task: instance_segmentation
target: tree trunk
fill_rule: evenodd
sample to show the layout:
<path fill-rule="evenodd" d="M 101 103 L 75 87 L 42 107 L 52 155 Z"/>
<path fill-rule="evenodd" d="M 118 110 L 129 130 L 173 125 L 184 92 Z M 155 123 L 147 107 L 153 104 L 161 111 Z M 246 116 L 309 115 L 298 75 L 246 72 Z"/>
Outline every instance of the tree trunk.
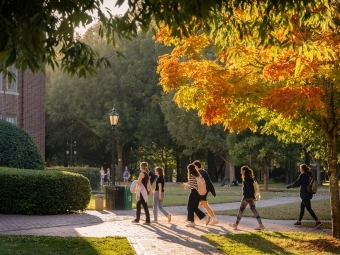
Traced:
<path fill-rule="evenodd" d="M 268 191 L 268 178 L 267 169 L 263 169 L 262 174 L 263 172 L 264 182 L 264 187 L 265 191 Z"/>
<path fill-rule="evenodd" d="M 335 239 L 340 239 L 340 210 L 339 187 L 338 173 L 337 164 L 337 136 L 336 132 L 333 133 L 331 138 L 330 136 L 327 142 L 328 150 L 328 174 L 329 178 L 330 198 L 331 215 L 332 221 L 332 234 Z"/>

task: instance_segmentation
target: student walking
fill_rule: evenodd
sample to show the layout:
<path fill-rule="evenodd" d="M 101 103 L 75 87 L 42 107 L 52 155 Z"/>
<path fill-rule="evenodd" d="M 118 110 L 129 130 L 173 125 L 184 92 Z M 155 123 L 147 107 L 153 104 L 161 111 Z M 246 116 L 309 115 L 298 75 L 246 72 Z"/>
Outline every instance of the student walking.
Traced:
<path fill-rule="evenodd" d="M 307 187 L 309 178 L 312 174 L 309 167 L 305 164 L 301 164 L 300 167 L 300 173 L 301 173 L 298 178 L 294 183 L 287 185 L 287 189 L 296 187 L 300 187 L 300 197 L 302 200 L 300 207 L 300 213 L 298 221 L 293 224 L 297 227 L 301 227 L 301 222 L 304 215 L 305 209 L 305 207 L 315 221 L 316 223 L 315 228 L 319 228 L 322 224 L 317 217 L 314 211 L 312 210 L 311 205 L 311 200 L 313 196 L 313 194 L 307 191 Z"/>
<path fill-rule="evenodd" d="M 212 220 L 210 224 L 213 225 L 218 224 L 218 220 L 217 220 L 213 211 L 209 205 L 207 200 L 207 196 L 210 191 L 215 198 L 216 196 L 216 194 L 214 186 L 207 171 L 203 169 L 202 169 L 200 161 L 196 160 L 192 163 L 195 165 L 195 169 L 199 172 L 204 179 L 206 184 L 207 193 L 205 195 L 201 195 L 199 201 L 199 205 L 202 204 L 202 205 L 211 218 Z"/>
<path fill-rule="evenodd" d="M 101 167 L 100 172 L 100 184 L 102 190 L 103 188 L 105 175 L 105 171 L 103 167 Z"/>
<path fill-rule="evenodd" d="M 260 225 L 254 229 L 258 230 L 262 230 L 264 229 L 264 225 L 263 225 L 260 217 L 255 207 L 254 185 L 254 177 L 253 170 L 251 169 L 247 166 L 243 166 L 241 169 L 241 174 L 243 182 L 243 198 L 240 205 L 239 211 L 237 217 L 236 223 L 230 223 L 228 224 L 236 230 L 241 219 L 244 211 L 248 204 L 250 205 L 250 208 L 253 213 L 259 224 Z"/>
<path fill-rule="evenodd" d="M 200 220 L 205 218 L 205 222 L 207 226 L 208 225 L 210 221 L 210 217 L 209 215 L 205 215 L 198 207 L 200 199 L 200 196 L 197 190 L 197 184 L 196 177 L 200 177 L 201 175 L 195 168 L 195 164 L 190 164 L 187 166 L 188 172 L 188 181 L 187 185 L 189 189 L 190 187 L 190 192 L 188 200 L 187 209 L 188 210 L 187 219 L 190 223 L 185 226 L 190 227 L 195 227 L 194 216 L 195 213 L 198 216 Z"/>
<path fill-rule="evenodd" d="M 140 219 L 141 211 L 141 206 L 143 206 L 146 217 L 146 221 L 144 224 L 150 225 L 150 215 L 149 210 L 147 205 L 148 197 L 147 187 L 149 186 L 150 188 L 150 193 L 151 197 L 153 195 L 152 186 L 151 186 L 149 177 L 148 173 L 149 171 L 147 162 L 143 162 L 140 164 L 140 168 L 141 172 L 138 179 L 137 183 L 136 202 L 137 200 L 136 207 L 136 219 L 131 222 L 134 223 L 139 223 Z"/>
<path fill-rule="evenodd" d="M 165 217 L 167 217 L 169 224 L 171 221 L 171 214 L 170 214 L 162 207 L 162 203 L 164 199 L 164 188 L 165 184 L 164 177 L 164 169 L 161 167 L 156 167 L 155 170 L 155 174 L 157 177 L 156 182 L 156 186 L 153 198 L 153 206 L 154 222 L 158 223 L 158 209 L 163 213 Z"/>

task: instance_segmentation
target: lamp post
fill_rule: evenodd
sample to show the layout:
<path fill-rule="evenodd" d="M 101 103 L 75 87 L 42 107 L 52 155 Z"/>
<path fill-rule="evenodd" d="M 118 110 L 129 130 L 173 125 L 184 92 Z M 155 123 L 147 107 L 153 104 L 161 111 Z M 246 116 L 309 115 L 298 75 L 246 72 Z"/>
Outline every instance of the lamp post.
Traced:
<path fill-rule="evenodd" d="M 71 143 L 68 143 L 67 141 L 67 147 L 71 146 L 70 147 L 70 152 L 68 149 L 66 150 L 67 158 L 70 154 L 70 165 L 72 168 L 72 158 L 75 158 L 76 156 L 77 151 L 74 150 L 73 152 L 73 147 L 76 147 L 76 141 L 72 142 L 72 136 L 71 138 Z M 73 154 L 74 152 L 74 156 Z"/>
<path fill-rule="evenodd" d="M 110 122 L 112 130 L 112 175 L 113 181 L 112 179 L 112 184 L 115 185 L 115 173 L 114 156 L 114 131 L 115 127 L 118 123 L 119 116 L 116 111 L 114 107 L 109 115 Z"/>

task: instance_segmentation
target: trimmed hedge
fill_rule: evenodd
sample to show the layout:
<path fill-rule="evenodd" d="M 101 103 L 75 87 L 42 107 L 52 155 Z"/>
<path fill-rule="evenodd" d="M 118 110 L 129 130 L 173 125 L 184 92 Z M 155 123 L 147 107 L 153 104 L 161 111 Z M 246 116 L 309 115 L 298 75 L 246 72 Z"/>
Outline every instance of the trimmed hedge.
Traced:
<path fill-rule="evenodd" d="M 45 163 L 43 158 L 39 150 L 36 145 L 33 141 L 29 134 L 19 127 L 8 122 L 1 120 L 0 121 L 0 166 L 17 168 L 32 169 L 39 169 L 43 170 L 45 167 Z"/>
<path fill-rule="evenodd" d="M 62 214 L 85 210 L 90 201 L 91 195 L 91 190 L 89 180 L 83 176 L 78 174 L 62 171 L 54 171 L 36 170 L 32 171 L 23 169 L 4 168 L 0 166 L 0 213 L 9 214 L 27 214 L 31 215 L 42 214 Z"/>
<path fill-rule="evenodd" d="M 82 175 L 89 179 L 92 191 L 93 190 L 99 190 L 100 188 L 100 175 L 99 168 L 89 167 L 66 167 L 68 168 L 62 167 L 58 167 L 54 168 L 47 168 L 47 170 L 67 171 L 69 172 L 81 174 Z"/>

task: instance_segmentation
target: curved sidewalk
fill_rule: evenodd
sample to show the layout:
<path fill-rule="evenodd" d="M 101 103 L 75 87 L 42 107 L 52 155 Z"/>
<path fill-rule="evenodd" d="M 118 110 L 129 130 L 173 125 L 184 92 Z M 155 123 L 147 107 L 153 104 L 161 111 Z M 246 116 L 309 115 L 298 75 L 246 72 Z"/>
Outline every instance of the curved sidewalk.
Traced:
<path fill-rule="evenodd" d="M 196 228 L 190 228 L 186 227 L 186 206 L 173 206 L 166 207 L 167 211 L 173 215 L 171 224 L 167 223 L 167 219 L 160 213 L 159 222 L 149 225 L 137 224 L 131 223 L 135 216 L 135 210 L 121 211 L 87 211 L 83 213 L 66 215 L 29 216 L 23 215 L 0 215 L 0 234 L 19 235 L 78 236 L 104 237 L 105 236 L 126 236 L 138 255 L 156 255 L 160 254 L 164 255 L 183 254 L 187 255 L 196 254 L 221 254 L 217 249 L 201 239 L 201 235 L 209 233 L 216 233 L 220 234 L 252 232 L 257 225 L 255 218 L 243 218 L 239 226 L 240 230 L 233 230 L 228 226 L 228 222 L 235 222 L 235 216 L 224 216 L 218 215 L 219 224 L 214 226 L 205 226 L 204 220 L 197 222 Z M 263 219 L 266 230 L 275 231 L 289 231 L 322 232 L 327 234 L 331 234 L 331 230 L 318 230 L 307 228 L 296 228 L 292 225 L 293 221 L 273 220 L 269 220 Z M 266 200 L 261 200 L 257 203 L 257 207 L 262 207 L 302 201 L 298 198 L 291 198 L 278 198 Z M 237 209 L 239 206 L 239 202 L 236 203 L 212 204 L 213 210 L 218 211 L 230 209 Z M 323 199 L 328 197 L 315 197 L 314 200 Z M 146 218 L 143 214 L 142 220 Z"/>

